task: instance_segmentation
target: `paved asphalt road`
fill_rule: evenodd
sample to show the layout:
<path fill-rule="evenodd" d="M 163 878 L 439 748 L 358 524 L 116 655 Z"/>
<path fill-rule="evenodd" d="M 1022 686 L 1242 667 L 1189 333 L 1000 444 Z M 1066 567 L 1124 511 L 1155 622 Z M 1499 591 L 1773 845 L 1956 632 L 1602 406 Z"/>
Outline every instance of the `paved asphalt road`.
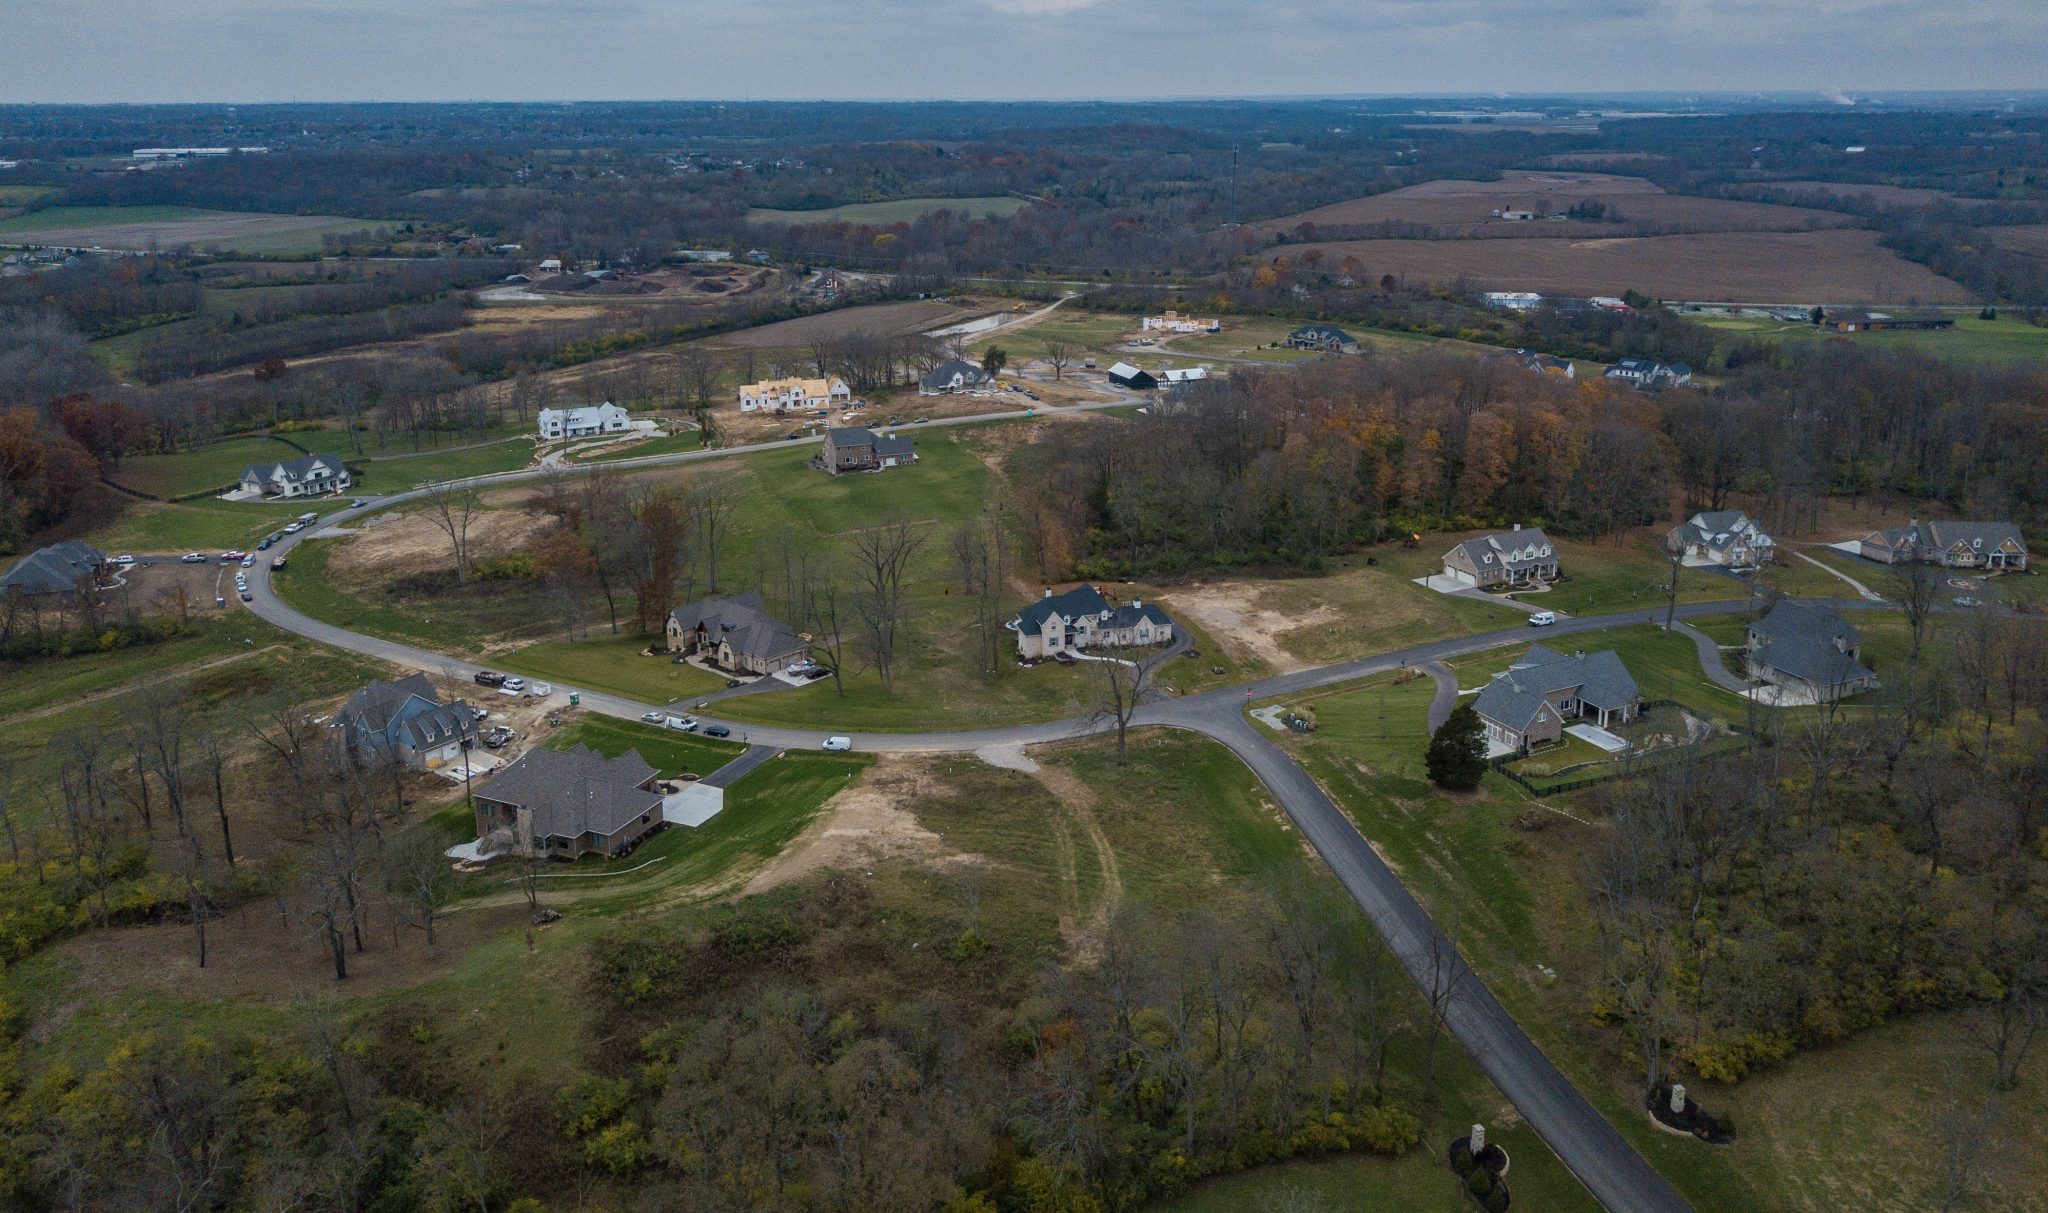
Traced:
<path fill-rule="evenodd" d="M 1617 1213 L 1682 1213 L 1690 1207 L 1563 1077 L 1487 990 L 1347 817 L 1302 767 L 1246 723 L 1243 710 L 1252 700 L 1298 693 L 1408 666 L 1418 666 L 1539 635 L 1527 626 L 1438 641 L 1199 694 L 1155 700 L 1138 711 L 1133 723 L 1190 729 L 1227 745 L 1267 785 L 1424 990 L 1452 988 L 1445 1010 L 1446 1025 L 1500 1090 L 1604 1207 Z M 268 560 L 259 560 L 249 572 L 253 612 L 279 627 L 339 648 L 464 680 L 483 668 L 463 659 L 353 632 L 318 621 L 281 602 L 271 590 Z M 897 752 L 968 752 L 994 745 L 1029 745 L 1086 736 L 1110 727 L 1103 721 L 1081 718 L 966 732 L 850 733 L 857 750 Z M 748 751 L 715 775 L 735 779 L 782 748 L 817 749 L 829 732 L 724 721 L 751 744 Z M 1544 639 L 1661 619 L 1659 608 L 1566 619 L 1539 631 Z M 584 709 L 630 720 L 665 706 L 587 690 L 580 693 Z M 739 448 L 609 463 L 614 469 L 684 462 L 803 443 L 784 441 Z M 417 489 L 326 516 L 322 527 L 425 494 Z M 1741 608 L 1740 602 L 1682 604 L 1676 614 L 1687 619 Z M 474 478 L 464 484 L 487 486 L 532 479 L 542 473 L 524 472 Z M 314 528 L 275 547 L 266 556 L 286 553 Z"/>

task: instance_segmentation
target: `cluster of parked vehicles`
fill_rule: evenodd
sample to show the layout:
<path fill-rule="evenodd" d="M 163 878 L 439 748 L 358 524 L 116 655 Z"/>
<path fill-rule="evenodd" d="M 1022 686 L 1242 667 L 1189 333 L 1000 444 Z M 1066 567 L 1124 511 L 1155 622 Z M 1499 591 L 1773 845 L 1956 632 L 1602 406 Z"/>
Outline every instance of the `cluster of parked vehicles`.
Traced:
<path fill-rule="evenodd" d="M 530 684 L 522 677 L 486 670 L 474 674 L 474 680 L 478 685 L 497 689 L 500 694 L 513 697 L 546 698 L 554 693 L 553 684 L 543 681 L 536 681 Z"/>

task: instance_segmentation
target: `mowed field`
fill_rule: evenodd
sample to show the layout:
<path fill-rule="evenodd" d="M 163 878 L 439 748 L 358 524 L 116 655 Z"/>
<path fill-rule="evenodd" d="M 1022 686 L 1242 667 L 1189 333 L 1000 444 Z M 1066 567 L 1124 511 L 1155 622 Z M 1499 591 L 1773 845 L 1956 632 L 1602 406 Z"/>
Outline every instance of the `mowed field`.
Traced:
<path fill-rule="evenodd" d="M 1299 224 L 1350 225 L 1402 222 L 1471 231 L 1486 230 L 1559 237 L 1613 228 L 1611 223 L 1503 221 L 1492 216 L 1497 209 L 1532 210 L 1540 214 L 1564 210 L 1585 199 L 1604 203 L 1623 221 L 1671 225 L 1694 231 L 1795 231 L 1855 224 L 1854 217 L 1816 209 L 1670 194 L 1641 177 L 1582 172 L 1512 170 L 1496 181 L 1438 180 L 1321 207 L 1258 225 L 1269 231 L 1289 231 Z"/>
<path fill-rule="evenodd" d="M 93 247 L 128 250 L 171 249 L 183 246 L 218 247 L 259 254 L 283 254 L 319 250 L 322 235 L 355 231 L 372 226 L 374 221 L 318 216 L 224 212 L 174 206 L 136 207 L 56 207 L 0 220 L 0 243 Z"/>
<path fill-rule="evenodd" d="M 961 213 L 971 218 L 1006 217 L 1030 205 L 1029 200 L 1013 197 L 992 196 L 963 198 L 915 198 L 851 204 L 816 210 L 786 210 L 755 208 L 748 212 L 749 221 L 797 224 L 854 223 L 879 224 L 908 223 L 929 213 L 945 210 Z"/>
<path fill-rule="evenodd" d="M 1361 240 L 1285 246 L 1268 255 L 1297 258 L 1305 248 L 1318 248 L 1332 264 L 1350 255 L 1358 258 L 1374 278 L 1387 273 L 1438 283 L 1463 278 L 1487 288 L 1572 295 L 1617 294 L 1631 287 L 1666 299 L 1780 303 L 1968 303 L 1970 294 L 1959 284 L 1880 247 L 1877 233 L 1858 229 L 1800 232 L 1727 232 L 1633 238 L 1473 240 Z"/>

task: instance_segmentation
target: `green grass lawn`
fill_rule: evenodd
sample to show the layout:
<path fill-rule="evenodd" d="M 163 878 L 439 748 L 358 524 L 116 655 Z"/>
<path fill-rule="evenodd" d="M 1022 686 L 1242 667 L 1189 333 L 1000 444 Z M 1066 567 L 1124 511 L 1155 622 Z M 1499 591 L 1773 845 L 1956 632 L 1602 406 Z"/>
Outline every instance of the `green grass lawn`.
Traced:
<path fill-rule="evenodd" d="M 1027 199 L 1004 196 L 955 198 L 912 198 L 848 204 L 817 210 L 782 210 L 755 208 L 747 212 L 749 221 L 797 224 L 824 223 L 859 223 L 881 225 L 910 222 L 934 211 L 951 210 L 971 218 L 1006 217 L 1030 205 Z"/>
<path fill-rule="evenodd" d="M 1240 1213 L 1284 1209 L 1301 1213 L 1470 1213 L 1478 1207 L 1455 1173 L 1425 1147 L 1398 1158 L 1340 1156 L 1326 1160 L 1287 1163 L 1260 1168 L 1204 1182 L 1182 1197 L 1155 1202 L 1144 1207 L 1147 1213 Z M 1518 1173 L 1523 1155 L 1511 1150 L 1513 1162 L 1508 1179 L 1518 1205 L 1547 1210 L 1596 1207 L 1582 1194 L 1580 1202 L 1538 1205 L 1524 1194 Z"/>
<path fill-rule="evenodd" d="M 188 550 L 217 551 L 233 547 L 247 548 L 308 510 L 323 508 L 320 502 L 237 503 L 203 498 L 181 503 L 134 502 L 125 505 L 119 516 L 82 537 L 106 552 L 181 553 Z"/>
<path fill-rule="evenodd" d="M 136 223 L 167 223 L 210 216 L 219 212 L 174 205 L 142 205 L 138 206 L 79 206 L 51 207 L 0 220 L 0 237 L 47 229 L 106 226 Z"/>
<path fill-rule="evenodd" d="M 580 743 L 614 758 L 632 748 L 667 777 L 685 773 L 708 774 L 746 751 L 745 745 L 613 718 L 584 714 L 549 741 L 550 748 L 565 749 Z"/>
<path fill-rule="evenodd" d="M 519 437 L 467 448 L 440 452 L 372 457 L 361 464 L 362 470 L 353 487 L 355 491 L 373 494 L 401 492 L 427 483 L 522 469 L 533 463 L 534 445 L 529 438 Z"/>
<path fill-rule="evenodd" d="M 546 640 L 493 660 L 495 664 L 518 673 L 551 680 L 561 687 L 603 689 L 654 704 L 687 701 L 724 688 L 724 679 L 694 666 L 677 664 L 666 656 L 649 657 L 640 655 L 650 642 L 648 637 L 630 634 L 575 642 Z"/>
<path fill-rule="evenodd" d="M 256 436 L 222 441 L 175 453 L 126 457 L 109 473 L 112 480 L 135 491 L 166 498 L 232 486 L 248 466 L 298 458 L 302 452 L 279 438 Z"/>
<path fill-rule="evenodd" d="M 1832 333 L 1804 325 L 1787 326 L 1778 321 L 1716 317 L 1699 321 L 1708 327 L 1739 333 L 1765 340 L 1792 342 L 1840 341 L 1861 346 L 1912 350 L 1959 361 L 1992 364 L 2038 364 L 2048 357 L 2048 328 L 2009 318 L 1987 320 L 1959 313 L 1954 329 L 1946 331 L 1885 331 L 1862 333 Z"/>

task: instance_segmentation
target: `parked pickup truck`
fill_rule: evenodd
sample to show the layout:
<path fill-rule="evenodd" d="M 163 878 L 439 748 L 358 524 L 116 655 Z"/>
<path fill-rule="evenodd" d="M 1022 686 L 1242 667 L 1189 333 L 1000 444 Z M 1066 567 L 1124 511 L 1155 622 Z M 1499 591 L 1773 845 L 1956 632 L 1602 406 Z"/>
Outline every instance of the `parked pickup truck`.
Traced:
<path fill-rule="evenodd" d="M 478 685 L 493 687 L 502 687 L 507 682 L 507 675 L 490 671 L 479 671 L 473 678 Z"/>

